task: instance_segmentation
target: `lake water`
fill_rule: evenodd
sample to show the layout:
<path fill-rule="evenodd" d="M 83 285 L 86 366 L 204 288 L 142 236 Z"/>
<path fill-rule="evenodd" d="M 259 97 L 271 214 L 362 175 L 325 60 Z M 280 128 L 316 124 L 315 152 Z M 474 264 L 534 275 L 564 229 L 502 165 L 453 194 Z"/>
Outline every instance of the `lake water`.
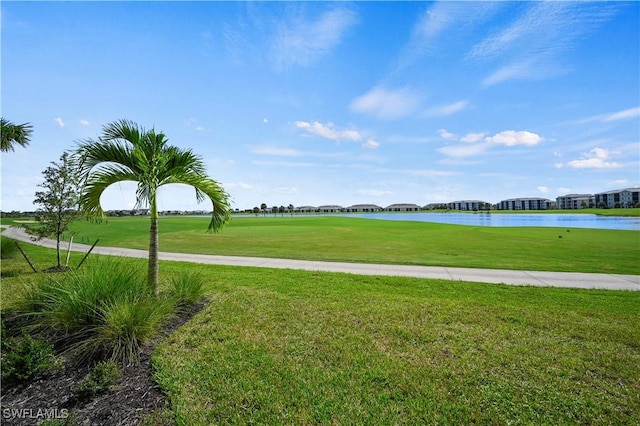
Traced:
<path fill-rule="evenodd" d="M 543 227 L 576 228 L 608 229 L 623 230 L 633 230 L 640 231 L 640 217 L 619 217 L 601 216 L 590 214 L 530 214 L 524 213 L 512 214 L 468 213 L 417 213 L 357 213 L 339 216 L 384 220 L 417 221 L 464 225 L 506 227 Z"/>

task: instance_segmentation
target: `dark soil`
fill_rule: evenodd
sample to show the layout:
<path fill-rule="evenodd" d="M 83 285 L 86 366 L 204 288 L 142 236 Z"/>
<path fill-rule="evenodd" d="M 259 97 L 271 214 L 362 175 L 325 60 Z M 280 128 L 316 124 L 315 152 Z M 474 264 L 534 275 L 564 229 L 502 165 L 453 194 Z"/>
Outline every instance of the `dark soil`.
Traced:
<path fill-rule="evenodd" d="M 198 304 L 188 308 L 172 319 L 162 330 L 158 338 L 144 346 L 137 364 L 124 367 L 119 380 L 108 391 L 89 400 L 82 400 L 77 397 L 76 389 L 90 371 L 89 367 L 77 368 L 68 363 L 59 371 L 38 379 L 31 383 L 22 385 L 9 389 L 2 389 L 1 404 L 1 423 L 15 425 L 36 425 L 48 418 L 56 417 L 61 418 L 74 416 L 78 425 L 120 425 L 124 426 L 140 424 L 145 416 L 169 406 L 164 394 L 152 378 L 151 355 L 156 345 L 201 310 L 205 304 Z M 165 415 L 161 424 L 173 424 L 169 420 Z"/>

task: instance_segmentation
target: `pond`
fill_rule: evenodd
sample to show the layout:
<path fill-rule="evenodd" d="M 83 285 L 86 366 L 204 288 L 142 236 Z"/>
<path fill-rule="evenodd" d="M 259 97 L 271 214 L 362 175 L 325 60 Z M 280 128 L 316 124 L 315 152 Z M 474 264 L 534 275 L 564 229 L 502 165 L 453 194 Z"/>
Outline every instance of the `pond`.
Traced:
<path fill-rule="evenodd" d="M 607 229 L 616 230 L 640 230 L 640 217 L 623 217 L 601 216 L 590 214 L 572 214 L 568 213 L 558 214 L 545 214 L 525 213 L 511 214 L 489 213 L 457 213 L 453 212 L 445 213 L 417 213 L 359 213 L 340 215 L 350 217 L 387 220 L 412 221 L 419 221 L 462 225 L 508 227 L 544 227 L 577 228 Z"/>

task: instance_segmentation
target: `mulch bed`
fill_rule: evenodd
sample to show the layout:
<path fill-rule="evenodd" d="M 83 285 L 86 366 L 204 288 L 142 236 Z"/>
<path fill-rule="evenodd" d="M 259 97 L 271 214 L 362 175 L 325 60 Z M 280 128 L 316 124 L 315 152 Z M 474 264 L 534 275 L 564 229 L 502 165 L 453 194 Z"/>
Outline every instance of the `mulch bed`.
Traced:
<path fill-rule="evenodd" d="M 204 304 L 197 304 L 183 311 L 163 327 L 159 336 L 143 347 L 138 364 L 127 366 L 121 370 L 121 376 L 117 383 L 106 392 L 90 400 L 78 400 L 75 390 L 89 372 L 90 368 L 67 367 L 59 371 L 30 383 L 8 389 L 2 389 L 1 404 L 1 423 L 15 425 L 37 425 L 45 419 L 53 417 L 63 418 L 74 413 L 78 425 L 120 425 L 124 426 L 140 424 L 145 415 L 169 407 L 164 394 L 152 378 L 151 363 L 151 355 L 157 344 L 204 308 Z M 162 424 L 167 424 L 166 415 Z"/>

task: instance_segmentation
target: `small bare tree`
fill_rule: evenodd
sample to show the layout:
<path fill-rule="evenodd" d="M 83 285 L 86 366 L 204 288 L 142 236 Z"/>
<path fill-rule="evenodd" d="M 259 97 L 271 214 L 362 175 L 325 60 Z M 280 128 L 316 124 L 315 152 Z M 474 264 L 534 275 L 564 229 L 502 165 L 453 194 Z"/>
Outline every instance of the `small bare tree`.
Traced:
<path fill-rule="evenodd" d="M 60 162 L 54 162 L 42 172 L 44 177 L 44 183 L 37 185 L 44 189 L 35 193 L 34 204 L 42 207 L 38 210 L 40 225 L 39 232 L 41 236 L 56 235 L 57 269 L 62 271 L 60 248 L 61 237 L 68 228 L 69 223 L 77 217 L 80 186 L 80 181 L 77 168 L 70 154 L 65 151 L 60 158 Z"/>

